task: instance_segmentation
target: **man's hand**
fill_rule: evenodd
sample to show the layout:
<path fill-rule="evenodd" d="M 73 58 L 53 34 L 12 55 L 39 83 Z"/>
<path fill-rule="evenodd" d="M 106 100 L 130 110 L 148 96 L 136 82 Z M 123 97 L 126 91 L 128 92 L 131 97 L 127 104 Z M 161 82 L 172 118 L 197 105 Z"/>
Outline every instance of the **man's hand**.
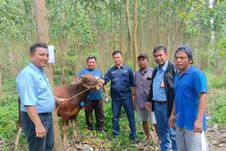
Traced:
<path fill-rule="evenodd" d="M 105 94 L 105 102 L 108 102 L 109 100 L 110 99 L 108 94 Z"/>
<path fill-rule="evenodd" d="M 196 119 L 195 123 L 194 124 L 194 133 L 201 133 L 202 131 L 202 120 Z"/>
<path fill-rule="evenodd" d="M 36 110 L 35 106 L 26 106 L 26 109 L 28 114 L 30 118 L 34 124 L 35 125 L 35 129 L 36 137 L 40 137 L 41 138 L 45 136 L 46 135 L 46 131 L 42 123 L 42 121 L 41 121 L 39 116 Z"/>
<path fill-rule="evenodd" d="M 132 95 L 132 99 L 133 105 L 134 110 L 136 111 L 136 96 L 134 95 Z"/>
<path fill-rule="evenodd" d="M 43 137 L 46 135 L 46 131 L 42 123 L 39 124 L 35 126 L 36 137 L 42 138 Z"/>
<path fill-rule="evenodd" d="M 145 103 L 145 107 L 147 110 L 151 110 L 151 104 L 152 106 L 151 102 L 147 102 Z"/>
<path fill-rule="evenodd" d="M 98 81 L 102 84 L 104 85 L 105 81 L 103 79 L 99 78 Z"/>
<path fill-rule="evenodd" d="M 169 127 L 172 128 L 175 126 L 175 122 L 176 118 L 175 115 L 171 115 L 169 119 Z"/>
<path fill-rule="evenodd" d="M 55 100 L 57 104 L 62 104 L 66 102 L 67 100 L 68 99 L 57 97 L 55 95 Z"/>

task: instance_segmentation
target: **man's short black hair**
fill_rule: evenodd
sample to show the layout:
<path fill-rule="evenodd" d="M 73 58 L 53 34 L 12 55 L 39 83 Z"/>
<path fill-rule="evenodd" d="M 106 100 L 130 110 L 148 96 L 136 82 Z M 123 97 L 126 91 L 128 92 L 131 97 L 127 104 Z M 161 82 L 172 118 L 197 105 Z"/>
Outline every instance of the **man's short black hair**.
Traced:
<path fill-rule="evenodd" d="M 91 56 L 87 57 L 87 63 L 90 59 L 94 59 L 96 62 L 97 58 L 94 56 Z"/>
<path fill-rule="evenodd" d="M 161 50 L 164 50 L 165 53 L 167 53 L 167 48 L 166 47 L 162 45 L 160 45 L 156 46 L 153 50 L 153 56 L 157 51 Z"/>
<path fill-rule="evenodd" d="M 38 43 L 33 43 L 35 44 L 31 45 L 29 49 L 30 53 L 34 53 L 35 52 L 37 48 L 44 48 L 48 49 L 48 47 L 46 43 L 40 42 L 36 42 Z"/>
<path fill-rule="evenodd" d="M 112 54 L 112 57 L 114 57 L 114 55 L 119 54 L 123 55 L 121 54 L 123 53 L 119 50 L 115 50 Z"/>

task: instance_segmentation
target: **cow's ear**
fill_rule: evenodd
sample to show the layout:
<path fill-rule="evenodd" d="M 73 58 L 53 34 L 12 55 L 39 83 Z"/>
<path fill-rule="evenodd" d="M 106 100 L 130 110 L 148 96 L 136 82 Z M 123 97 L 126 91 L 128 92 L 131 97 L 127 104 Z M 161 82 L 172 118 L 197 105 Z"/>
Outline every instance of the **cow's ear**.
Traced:
<path fill-rule="evenodd" d="M 77 84 L 81 83 L 81 78 L 79 76 L 75 76 L 74 75 L 72 84 Z"/>

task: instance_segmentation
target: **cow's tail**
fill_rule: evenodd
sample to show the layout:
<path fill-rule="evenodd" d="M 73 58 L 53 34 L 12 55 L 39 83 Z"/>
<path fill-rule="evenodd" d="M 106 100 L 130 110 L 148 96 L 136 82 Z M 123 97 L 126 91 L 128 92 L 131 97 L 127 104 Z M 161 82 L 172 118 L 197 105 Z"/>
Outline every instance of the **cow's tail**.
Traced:
<path fill-rule="evenodd" d="M 22 129 L 21 124 L 21 116 L 20 107 L 20 103 L 21 101 L 19 97 L 18 98 L 18 120 L 16 124 L 16 136 L 14 150 L 16 151 L 18 147 L 19 143 L 19 141 Z"/>

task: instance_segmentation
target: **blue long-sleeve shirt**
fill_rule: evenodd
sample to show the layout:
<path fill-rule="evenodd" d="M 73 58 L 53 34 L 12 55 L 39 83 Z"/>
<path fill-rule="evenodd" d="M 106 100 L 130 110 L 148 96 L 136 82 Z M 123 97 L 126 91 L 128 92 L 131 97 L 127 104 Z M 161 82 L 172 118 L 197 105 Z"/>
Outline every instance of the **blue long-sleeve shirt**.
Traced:
<path fill-rule="evenodd" d="M 131 87 L 135 86 L 134 85 L 134 76 L 132 71 L 127 65 L 123 65 L 119 68 L 113 65 L 113 67 L 109 69 L 104 78 L 105 84 L 109 81 L 111 80 L 110 91 L 111 89 L 111 96 L 113 100 L 118 100 L 132 96 L 131 95 Z"/>

